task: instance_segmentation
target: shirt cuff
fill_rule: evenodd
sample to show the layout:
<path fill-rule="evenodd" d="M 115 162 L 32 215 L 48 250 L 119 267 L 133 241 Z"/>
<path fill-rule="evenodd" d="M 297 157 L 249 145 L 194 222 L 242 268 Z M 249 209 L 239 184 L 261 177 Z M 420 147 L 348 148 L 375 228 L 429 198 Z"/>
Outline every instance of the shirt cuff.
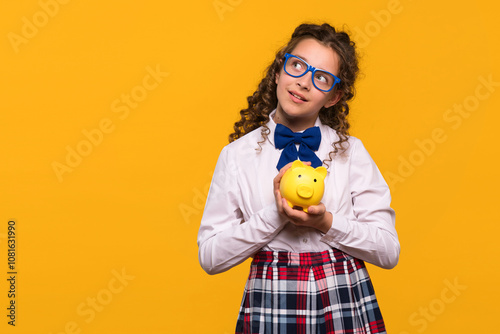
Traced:
<path fill-rule="evenodd" d="M 333 247 L 338 248 L 341 244 L 341 243 L 348 234 L 350 229 L 350 225 L 348 219 L 342 216 L 333 214 L 332 226 L 324 236 L 319 240 Z"/>

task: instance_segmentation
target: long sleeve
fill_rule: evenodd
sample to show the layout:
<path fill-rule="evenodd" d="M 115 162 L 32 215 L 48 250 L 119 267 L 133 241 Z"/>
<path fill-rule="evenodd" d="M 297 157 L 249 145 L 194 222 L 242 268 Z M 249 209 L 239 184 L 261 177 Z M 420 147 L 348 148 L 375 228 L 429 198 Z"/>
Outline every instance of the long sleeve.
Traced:
<path fill-rule="evenodd" d="M 242 200 L 259 201 L 261 198 L 249 198 L 248 193 L 252 193 L 249 186 L 244 181 L 245 177 L 240 174 L 242 169 L 249 168 L 240 161 L 235 162 L 231 153 L 238 150 L 230 150 L 226 147 L 222 151 L 217 163 L 208 196 L 198 235 L 199 260 L 202 267 L 208 274 L 215 274 L 223 272 L 244 261 L 253 255 L 275 237 L 286 223 L 278 213 L 274 203 L 270 203 L 247 217 L 242 211 L 243 205 Z M 259 179 L 252 182 L 259 182 Z"/>
<path fill-rule="evenodd" d="M 360 141 L 356 140 L 353 145 L 349 162 L 349 189 L 352 200 L 352 216 L 347 216 L 333 213 L 333 220 L 331 229 L 322 237 L 321 241 L 326 243 L 353 256 L 383 268 L 389 269 L 394 267 L 399 260 L 400 246 L 395 228 L 395 212 L 390 206 L 391 198 L 389 189 L 376 165 Z"/>

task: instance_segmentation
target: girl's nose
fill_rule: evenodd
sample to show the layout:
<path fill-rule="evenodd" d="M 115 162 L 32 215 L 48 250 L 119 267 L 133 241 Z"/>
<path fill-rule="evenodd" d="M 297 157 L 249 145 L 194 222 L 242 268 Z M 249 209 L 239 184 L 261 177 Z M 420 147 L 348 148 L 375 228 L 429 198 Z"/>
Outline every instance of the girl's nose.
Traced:
<path fill-rule="evenodd" d="M 310 90 L 312 83 L 312 76 L 311 78 L 312 73 L 310 72 L 307 73 L 301 77 L 297 78 L 297 85 L 305 89 Z"/>

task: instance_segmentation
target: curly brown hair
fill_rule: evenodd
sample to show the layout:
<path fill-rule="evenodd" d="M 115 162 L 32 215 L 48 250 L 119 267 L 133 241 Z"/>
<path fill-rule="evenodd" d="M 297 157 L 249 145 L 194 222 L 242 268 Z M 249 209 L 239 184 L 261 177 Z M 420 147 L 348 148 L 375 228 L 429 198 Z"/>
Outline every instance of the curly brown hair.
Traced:
<path fill-rule="evenodd" d="M 240 110 L 241 119 L 234 124 L 234 132 L 229 135 L 229 143 L 260 127 L 263 138 L 259 145 L 265 141 L 270 131 L 266 124 L 269 120 L 270 113 L 277 107 L 278 101 L 276 92 L 277 86 L 275 80 L 276 74 L 280 72 L 285 53 L 291 53 L 301 40 L 312 37 L 324 45 L 332 48 L 337 54 L 340 60 L 338 77 L 342 80 L 333 88 L 341 93 L 340 100 L 334 105 L 328 108 L 322 107 L 318 115 L 322 123 L 331 127 L 337 132 L 340 139 L 332 144 L 333 148 L 329 158 L 338 153 L 342 153 L 348 148 L 343 145 L 348 139 L 350 125 L 347 118 L 349 111 L 348 102 L 354 97 L 355 91 L 354 84 L 359 71 L 358 64 L 358 56 L 355 48 L 355 44 L 350 38 L 349 34 L 343 31 L 336 31 L 334 27 L 326 23 L 320 25 L 304 23 L 298 26 L 293 33 L 289 42 L 278 51 L 273 62 L 267 69 L 267 73 L 261 81 L 253 95 L 247 97 L 248 108 Z"/>

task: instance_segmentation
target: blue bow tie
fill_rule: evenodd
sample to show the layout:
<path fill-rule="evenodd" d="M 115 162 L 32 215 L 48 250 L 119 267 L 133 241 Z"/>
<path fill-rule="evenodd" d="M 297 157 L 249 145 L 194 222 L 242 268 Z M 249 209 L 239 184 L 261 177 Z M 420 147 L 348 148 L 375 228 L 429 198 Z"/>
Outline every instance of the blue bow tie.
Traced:
<path fill-rule="evenodd" d="M 283 166 L 300 158 L 301 161 L 310 161 L 312 167 L 316 168 L 317 167 L 322 166 L 322 161 L 318 158 L 314 152 L 318 150 L 321 140 L 321 133 L 319 127 L 315 126 L 307 129 L 301 133 L 295 133 L 285 126 L 277 123 L 274 137 L 275 147 L 283 150 L 277 165 L 277 169 L 280 170 Z M 299 149 L 297 152 L 296 144 L 299 144 Z"/>

